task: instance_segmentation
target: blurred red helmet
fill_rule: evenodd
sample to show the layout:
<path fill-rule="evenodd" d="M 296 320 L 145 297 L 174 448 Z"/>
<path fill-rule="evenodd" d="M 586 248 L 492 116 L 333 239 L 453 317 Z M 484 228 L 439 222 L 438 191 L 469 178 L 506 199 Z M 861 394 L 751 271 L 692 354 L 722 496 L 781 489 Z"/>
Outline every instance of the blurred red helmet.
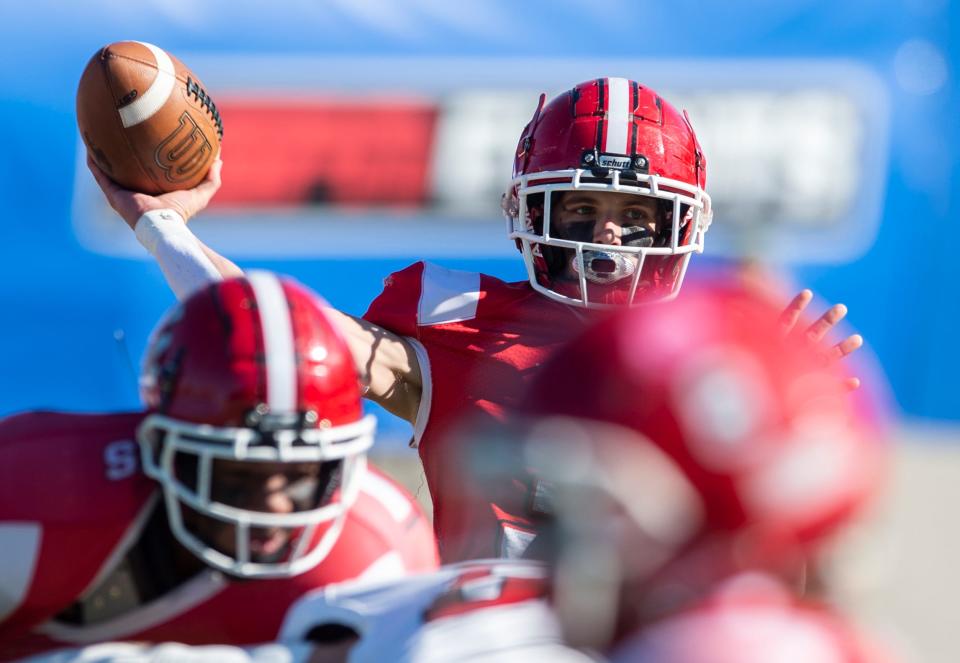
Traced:
<path fill-rule="evenodd" d="M 602 484 L 628 512 L 638 506 L 669 513 L 669 499 L 652 495 L 650 482 L 625 472 L 634 457 L 663 455 L 700 504 L 689 512 L 686 541 L 721 536 L 736 542 L 736 554 L 742 559 L 807 554 L 848 518 L 874 493 L 885 457 L 876 424 L 854 407 L 838 366 L 827 366 L 820 352 L 804 341 L 781 338 L 778 306 L 738 287 L 692 289 L 681 298 L 663 306 L 626 311 L 608 318 L 583 334 L 538 371 L 522 413 L 538 420 L 542 449 L 549 455 L 554 436 L 588 445 L 580 464 L 595 465 L 591 480 Z M 555 458 L 563 458 L 562 446 L 553 446 Z M 676 528 L 681 517 L 669 517 Z"/>
<path fill-rule="evenodd" d="M 802 571 L 804 561 L 875 492 L 885 457 L 876 423 L 854 406 L 839 367 L 827 365 L 819 351 L 804 340 L 782 337 L 779 306 L 737 286 L 687 289 L 679 299 L 662 305 L 625 310 L 604 319 L 557 353 L 536 375 L 521 413 L 528 422 L 526 457 L 534 473 L 548 486 L 561 531 L 557 588 L 559 611 L 574 610 L 574 618 L 561 617 L 566 625 L 585 632 L 586 641 L 604 629 L 621 634 L 653 615 L 668 613 L 732 573 L 752 567 L 790 575 Z M 620 598 L 607 601 L 605 614 L 598 597 L 585 612 L 579 596 L 601 596 L 598 583 Z M 579 570 L 594 569 L 588 578 Z"/>
<path fill-rule="evenodd" d="M 512 179 L 504 198 L 509 237 L 516 240 L 525 260 L 531 285 L 546 296 L 566 303 L 594 308 L 670 298 L 678 293 L 691 253 L 703 251 L 703 236 L 711 221 L 710 199 L 705 191 L 706 161 L 686 113 L 680 113 L 654 91 L 624 78 L 598 78 L 578 85 L 544 105 L 543 94 L 533 118 L 521 134 L 516 153 Z M 560 196 L 565 191 L 613 192 L 643 196 L 657 201 L 658 227 L 656 234 L 637 233 L 618 247 L 598 244 L 586 237 L 566 237 L 551 231 L 551 221 Z"/>
<path fill-rule="evenodd" d="M 251 577 L 293 575 L 310 569 L 326 555 L 338 536 L 346 511 L 355 498 L 374 430 L 374 419 L 363 416 L 357 375 L 349 348 L 323 310 L 323 301 L 296 282 L 265 272 L 251 272 L 245 277 L 214 283 L 200 290 L 168 312 L 155 329 L 148 344 L 141 376 L 141 395 L 149 414 L 139 432 L 145 472 L 163 485 L 171 529 L 181 543 L 212 566 L 233 574 Z M 314 481 L 301 481 L 298 509 L 282 514 L 249 508 L 240 497 L 220 498 L 216 487 L 228 472 L 217 469 L 223 462 L 261 463 L 271 468 L 302 467 L 321 468 Z M 236 527 L 236 553 L 219 550 L 184 524 L 183 508 Z M 282 559 L 266 562 L 251 558 L 251 529 L 271 530 L 285 528 L 296 535 Z M 322 535 L 315 536 L 321 523 L 328 523 Z"/>

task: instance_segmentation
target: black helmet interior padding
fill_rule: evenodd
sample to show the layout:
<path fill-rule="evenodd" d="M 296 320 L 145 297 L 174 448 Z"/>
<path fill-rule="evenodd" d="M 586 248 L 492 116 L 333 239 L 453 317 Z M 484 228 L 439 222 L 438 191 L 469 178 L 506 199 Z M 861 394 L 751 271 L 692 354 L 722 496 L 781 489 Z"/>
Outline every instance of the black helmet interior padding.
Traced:
<path fill-rule="evenodd" d="M 548 274 L 551 278 L 556 277 L 565 271 L 566 260 L 565 255 L 566 251 L 562 248 L 541 244 L 540 249 L 548 270 Z M 532 223 L 535 234 L 543 235 L 544 201 L 544 193 L 535 193 L 527 196 L 527 212 Z M 551 203 L 556 204 L 556 196 Z"/>

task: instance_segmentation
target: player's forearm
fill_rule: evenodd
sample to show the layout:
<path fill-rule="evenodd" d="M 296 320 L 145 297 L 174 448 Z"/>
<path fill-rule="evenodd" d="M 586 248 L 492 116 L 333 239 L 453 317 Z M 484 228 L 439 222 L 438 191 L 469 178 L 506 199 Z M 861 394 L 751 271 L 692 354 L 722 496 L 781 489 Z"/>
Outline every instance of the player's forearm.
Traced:
<path fill-rule="evenodd" d="M 243 272 L 235 263 L 214 251 L 198 239 L 198 241 L 203 252 L 224 279 L 242 276 Z"/>
<path fill-rule="evenodd" d="M 181 300 L 204 285 L 241 272 L 236 265 L 207 248 L 187 227 L 181 215 L 172 209 L 152 210 L 142 215 L 135 225 L 137 239 L 155 259 L 174 293 Z"/>

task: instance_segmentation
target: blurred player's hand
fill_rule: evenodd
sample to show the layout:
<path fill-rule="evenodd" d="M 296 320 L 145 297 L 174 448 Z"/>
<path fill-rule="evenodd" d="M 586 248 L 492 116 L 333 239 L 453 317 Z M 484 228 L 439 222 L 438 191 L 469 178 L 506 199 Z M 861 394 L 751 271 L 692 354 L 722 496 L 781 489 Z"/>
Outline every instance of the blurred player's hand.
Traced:
<path fill-rule="evenodd" d="M 781 315 L 780 321 L 781 329 L 784 335 L 803 333 L 805 338 L 812 344 L 822 344 L 823 340 L 827 333 L 837 325 L 847 314 L 847 307 L 843 304 L 836 304 L 828 309 L 824 314 L 804 330 L 797 329 L 797 324 L 803 312 L 814 298 L 811 290 L 804 289 L 792 299 Z M 831 347 L 824 347 L 825 360 L 832 362 L 844 358 L 859 349 L 863 344 L 863 338 L 858 334 L 853 334 Z M 849 390 L 857 389 L 860 385 L 859 378 L 851 377 L 844 382 Z"/>
<path fill-rule="evenodd" d="M 206 178 L 193 189 L 175 191 L 154 196 L 125 189 L 113 182 L 94 162 L 88 153 L 87 165 L 110 205 L 124 220 L 133 229 L 140 217 L 146 212 L 159 209 L 174 209 L 187 221 L 205 208 L 221 185 L 220 175 L 223 161 L 218 157 L 211 166 Z"/>

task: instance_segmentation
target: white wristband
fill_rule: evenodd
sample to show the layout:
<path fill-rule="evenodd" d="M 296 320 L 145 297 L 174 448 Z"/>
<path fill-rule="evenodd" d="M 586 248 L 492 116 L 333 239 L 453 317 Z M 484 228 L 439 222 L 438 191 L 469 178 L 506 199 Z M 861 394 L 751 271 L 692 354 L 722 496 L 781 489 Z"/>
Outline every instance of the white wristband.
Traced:
<path fill-rule="evenodd" d="M 169 285 L 177 297 L 182 300 L 197 289 L 212 282 L 222 280 L 222 276 L 211 261 L 203 251 L 199 241 L 189 229 L 180 214 L 171 209 L 151 210 L 141 216 L 135 227 L 135 233 L 138 240 L 155 258 Z"/>

